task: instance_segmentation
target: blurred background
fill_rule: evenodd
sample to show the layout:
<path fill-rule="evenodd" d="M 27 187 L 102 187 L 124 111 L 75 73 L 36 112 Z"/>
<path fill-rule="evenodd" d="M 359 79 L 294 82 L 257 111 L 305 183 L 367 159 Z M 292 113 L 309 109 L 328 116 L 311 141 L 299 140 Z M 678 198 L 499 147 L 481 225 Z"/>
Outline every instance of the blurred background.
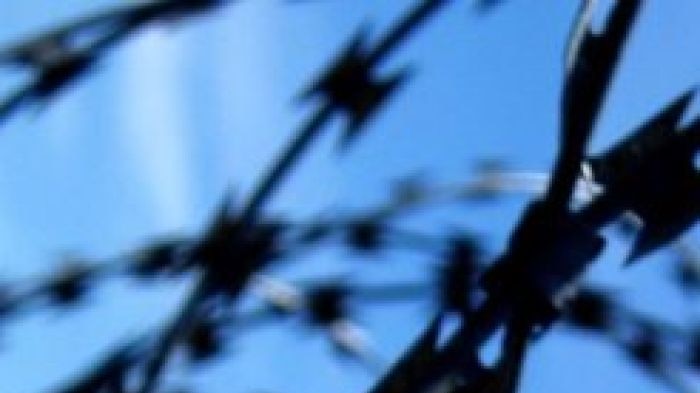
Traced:
<path fill-rule="evenodd" d="M 42 108 L 29 108 L 7 119 L 0 130 L 0 277 L 7 282 L 30 282 L 44 276 L 71 255 L 104 261 L 165 234 L 196 234 L 205 228 L 228 189 L 243 197 L 300 123 L 316 109 L 316 102 L 300 102 L 297 97 L 361 26 L 368 26 L 374 39 L 413 5 L 413 1 L 295 1 L 257 0 L 234 2 L 210 14 L 174 24 L 153 24 L 111 50 L 92 73 Z M 455 2 L 446 7 L 381 67 L 384 73 L 411 66 L 412 78 L 377 115 L 366 131 L 344 152 L 337 148 L 343 123 L 338 117 L 281 188 L 267 209 L 271 214 L 304 220 L 323 212 L 359 211 L 385 202 L 392 181 L 416 173 L 438 184 L 460 184 L 474 177 L 475 165 L 486 159 L 501 161 L 514 170 L 546 174 L 555 155 L 558 132 L 558 105 L 563 75 L 563 53 L 578 1 L 512 0 L 486 13 L 475 12 L 470 2 Z M 0 391 L 11 393 L 49 392 L 97 360 L 112 345 L 153 328 L 170 318 L 192 283 L 186 278 L 147 285 L 127 279 L 108 280 L 91 293 L 78 310 L 31 313 L 0 327 Z M 368 368 L 339 355 L 325 335 L 293 319 L 232 333 L 224 356 L 193 369 L 176 358 L 166 378 L 169 384 L 190 386 L 202 392 L 364 392 L 379 378 L 382 369 Z M 695 0 L 647 1 L 624 55 L 593 140 L 592 151 L 601 151 L 700 80 L 700 30 L 697 26 L 700 4 Z M 568 391 L 667 392 L 669 388 L 630 364 L 625 354 L 605 340 L 557 325 L 531 348 L 523 379 L 522 392 Z M 681 292 L 672 280 L 674 254 L 657 252 L 631 268 L 621 267 L 630 242 L 610 230 L 608 249 L 585 279 L 610 289 L 632 308 L 682 326 L 698 322 L 699 303 Z M 367 259 L 339 247 L 325 247 L 267 271 L 286 280 L 347 276 L 360 283 L 428 281 L 439 260 L 416 252 L 386 251 Z M 429 209 L 404 221 L 405 226 L 427 234 L 463 230 L 476 233 L 489 257 L 498 255 L 529 196 L 517 193 L 485 203 L 457 204 Z M 366 332 L 384 368 L 406 349 L 431 318 L 431 293 L 420 299 L 403 302 L 353 304 L 355 320 Z M 5 0 L 0 18 L 0 44 L 9 44 L 44 29 L 124 1 Z M 10 89 L 26 76 L 11 68 L 1 70 L 0 87 Z M 697 377 L 685 376 L 690 386 L 700 387 Z M 697 230 L 687 238 L 697 242 Z"/>

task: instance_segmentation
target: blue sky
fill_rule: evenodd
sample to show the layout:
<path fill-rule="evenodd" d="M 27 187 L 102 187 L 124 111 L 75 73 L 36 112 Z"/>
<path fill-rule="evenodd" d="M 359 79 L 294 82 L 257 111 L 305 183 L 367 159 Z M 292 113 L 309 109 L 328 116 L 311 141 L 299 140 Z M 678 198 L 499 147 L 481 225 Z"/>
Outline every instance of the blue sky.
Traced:
<path fill-rule="evenodd" d="M 107 258 L 166 233 L 195 233 L 202 228 L 227 187 L 246 192 L 273 155 L 315 106 L 295 103 L 293 98 L 364 21 L 378 34 L 411 5 L 412 1 L 316 1 L 285 5 L 281 1 L 259 0 L 230 5 L 216 15 L 177 26 L 154 26 L 113 51 L 95 73 L 40 112 L 25 110 L 1 127 L 0 150 L 0 276 L 26 280 L 49 271 L 67 250 L 93 258 Z M 373 206 L 387 193 L 386 181 L 416 171 L 425 171 L 441 183 L 467 180 L 475 159 L 503 156 L 517 170 L 547 171 L 555 154 L 564 43 L 578 2 L 512 0 L 487 17 L 477 17 L 465 2 L 453 2 L 384 66 L 387 72 L 411 64 L 415 75 L 345 155 L 335 154 L 342 123 L 330 127 L 270 205 L 270 211 L 302 217 L 330 208 Z M 103 347 L 155 325 L 175 309 L 189 282 L 152 287 L 116 280 L 99 289 L 77 313 L 48 312 L 24 317 L 3 329 L 0 339 L 0 374 L 4 393 L 44 392 L 98 357 Z M 699 80 L 700 32 L 696 26 L 700 3 L 689 0 L 648 1 L 625 54 L 592 144 L 594 152 L 607 146 Z M 335 358 L 327 341 L 290 323 L 235 335 L 231 358 L 194 371 L 192 381 L 205 392 L 363 392 L 378 376 Z M 562 390 L 574 392 L 614 391 L 665 392 L 665 388 L 628 365 L 619 351 L 596 338 L 555 329 L 532 347 L 523 382 L 523 393 Z M 700 309 L 679 294 L 668 281 L 669 260 L 660 254 L 631 269 L 620 269 L 627 244 L 612 238 L 609 249 L 590 273 L 590 280 L 609 284 L 634 306 L 683 324 L 697 318 Z M 461 206 L 440 210 L 408 224 L 420 228 L 466 227 L 481 233 L 491 254 L 499 252 L 526 199 L 512 196 L 493 205 Z M 427 321 L 425 302 L 364 307 L 359 321 L 369 329 L 382 357 L 390 361 L 409 344 Z M 7 43 L 32 31 L 117 1 L 8 0 L 0 26 L 0 42 Z M 342 261 L 347 254 L 329 249 L 279 271 L 296 278 L 352 271 L 362 275 L 411 279 L 424 277 L 428 264 L 422 256 L 396 254 L 391 262 L 373 268 Z M 182 362 L 174 362 L 172 382 L 182 380 Z"/>

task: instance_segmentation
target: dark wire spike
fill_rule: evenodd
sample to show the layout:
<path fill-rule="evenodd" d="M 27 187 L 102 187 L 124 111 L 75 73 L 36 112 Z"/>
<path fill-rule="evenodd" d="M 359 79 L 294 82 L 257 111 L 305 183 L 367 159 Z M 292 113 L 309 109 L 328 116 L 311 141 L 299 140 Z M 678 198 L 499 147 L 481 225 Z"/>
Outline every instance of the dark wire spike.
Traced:
<path fill-rule="evenodd" d="M 691 89 L 678 96 L 658 113 L 635 130 L 611 148 L 603 153 L 587 160 L 593 171 L 595 181 L 607 187 L 613 187 L 621 182 L 621 177 L 629 176 L 631 172 L 638 169 L 648 158 L 649 150 L 658 148 L 662 144 L 666 143 L 677 134 L 681 121 L 695 94 L 695 89 Z"/>
<path fill-rule="evenodd" d="M 35 75 L 33 81 L 6 97 L 0 106 L 0 120 L 4 120 L 23 106 L 34 103 L 45 104 L 59 93 L 70 86 L 93 69 L 96 63 L 101 56 L 102 44 L 107 42 L 101 42 L 88 49 L 60 54 L 47 63 L 42 65 L 34 71 Z"/>
<path fill-rule="evenodd" d="M 564 315 L 567 322 L 576 327 L 588 330 L 605 332 L 610 327 L 613 322 L 612 318 L 613 314 L 613 306 L 610 300 L 606 294 L 600 291 L 586 290 L 580 290 L 566 305 Z"/>
<path fill-rule="evenodd" d="M 340 147 L 344 152 L 359 135 L 361 131 L 376 112 L 388 101 L 392 94 L 405 84 L 411 74 L 410 70 L 405 68 L 391 75 L 375 81 L 358 89 L 361 97 L 358 97 L 346 107 L 350 114 L 350 118 L 346 129 L 340 141 Z"/>
<path fill-rule="evenodd" d="M 148 23 L 164 19 L 169 19 L 198 14 L 212 9 L 227 2 L 222 0 L 151 0 L 140 4 L 122 5 L 81 18 L 74 21 L 43 32 L 35 36 L 0 50 L 0 63 L 26 66 L 41 67 L 54 60 L 78 49 L 77 38 L 85 34 L 98 35 L 96 41 L 100 41 L 100 32 L 104 31 L 105 35 L 110 35 L 116 31 L 120 32 L 119 36 L 124 37 L 134 30 Z"/>
<path fill-rule="evenodd" d="M 333 65 L 314 83 L 302 95 L 302 99 L 309 99 L 320 95 L 333 107 L 344 111 L 348 119 L 346 128 L 340 143 L 341 148 L 346 148 L 353 141 L 370 118 L 400 85 L 404 82 L 408 74 L 405 69 L 387 77 L 376 77 L 374 69 L 376 65 L 370 60 L 371 54 L 367 48 L 367 28 L 363 27 L 350 42 Z"/>
<path fill-rule="evenodd" d="M 573 35 L 568 56 L 567 72 L 561 104 L 561 118 L 560 147 L 552 181 L 547 192 L 547 201 L 560 208 L 567 208 L 588 143 L 622 51 L 624 44 L 641 7 L 641 0 L 617 0 L 603 32 L 598 35 L 592 34 L 590 26 L 590 20 L 585 18 L 586 12 L 581 13 L 583 20 L 578 22 L 583 30 L 583 35 Z"/>
<path fill-rule="evenodd" d="M 700 198 L 700 179 L 694 162 L 695 156 L 700 149 L 700 143 L 694 140 L 700 129 L 700 122 L 695 121 L 683 129 L 680 123 L 695 93 L 694 89 L 683 93 L 627 137 L 607 151 L 589 160 L 595 180 L 604 186 L 606 191 L 602 198 L 620 211 L 631 210 L 641 219 L 642 225 L 626 263 L 634 261 L 676 238 L 696 221 L 700 211 L 700 207 L 697 202 Z"/>
<path fill-rule="evenodd" d="M 90 282 L 93 277 L 93 271 L 89 266 L 77 261 L 66 263 L 60 270 L 58 270 L 48 283 L 46 290 L 46 294 L 52 302 L 58 305 L 73 305 L 83 298 L 89 287 Z"/>
<path fill-rule="evenodd" d="M 378 77 L 376 69 L 384 58 L 399 47 L 410 35 L 414 31 L 442 6 L 448 3 L 448 0 L 424 0 L 388 31 L 386 35 L 373 47 L 368 44 L 368 29 L 365 25 L 359 30 L 332 64 L 324 71 L 322 75 L 301 94 L 302 100 L 320 96 L 330 108 L 343 110 L 347 118 L 347 124 L 339 146 L 344 149 L 356 138 L 369 120 L 389 98 L 409 77 L 409 70 L 405 68 L 384 77 Z"/>
<path fill-rule="evenodd" d="M 650 328 L 640 330 L 637 336 L 633 338 L 628 342 L 624 344 L 628 354 L 631 357 L 641 365 L 651 370 L 656 370 L 663 362 L 663 353 L 661 340 L 656 331 Z"/>
<path fill-rule="evenodd" d="M 350 290 L 340 283 L 328 283 L 309 290 L 306 296 L 309 315 L 311 322 L 323 326 L 328 326 L 337 321 L 346 319 L 348 311 L 347 306 L 347 298 Z"/>
<path fill-rule="evenodd" d="M 633 200 L 632 209 L 642 218 L 643 226 L 627 259 L 627 264 L 635 261 L 676 239 L 695 224 L 700 216 L 700 177 L 694 163 L 694 158 L 700 151 L 700 143 L 689 141 L 690 133 L 699 133 L 700 127 L 695 126 L 689 131 L 685 131 L 683 135 L 677 138 L 677 143 L 667 153 L 666 157 L 650 157 L 650 159 L 668 159 L 668 166 L 661 171 L 651 173 L 649 181 L 656 185 L 648 190 L 650 195 L 639 194 L 640 200 Z"/>
<path fill-rule="evenodd" d="M 468 237 L 456 237 L 450 242 L 450 246 L 444 258 L 445 262 L 438 272 L 438 283 L 440 298 L 440 307 L 446 311 L 455 311 L 460 313 L 465 317 L 471 312 L 474 306 L 474 297 L 476 286 L 476 278 L 479 271 L 481 270 L 479 261 L 481 252 L 478 244 L 475 239 Z"/>
<path fill-rule="evenodd" d="M 203 320 L 199 321 L 189 333 L 185 339 L 183 345 L 185 346 L 190 361 L 194 363 L 200 363 L 211 359 L 221 354 L 224 349 L 225 343 L 225 338 L 222 333 L 220 325 L 214 319 L 208 318 Z"/>
<path fill-rule="evenodd" d="M 382 248 L 386 242 L 386 233 L 388 229 L 382 217 L 372 216 L 349 221 L 345 230 L 346 241 L 349 246 L 354 249 L 361 252 L 375 252 Z"/>
<path fill-rule="evenodd" d="M 190 255 L 190 262 L 202 268 L 206 272 L 212 291 L 223 291 L 232 295 L 236 295 L 246 283 L 248 277 L 262 265 L 267 265 L 270 261 L 280 258 L 284 251 L 281 246 L 281 238 L 286 228 L 285 224 L 273 220 L 261 221 L 253 225 L 244 225 L 239 216 L 228 216 L 222 213 L 208 230 L 208 234 L 195 245 Z"/>
<path fill-rule="evenodd" d="M 123 6 L 87 17 L 54 29 L 0 51 L 0 63 L 31 68 L 34 74 L 33 80 L 4 99 L 0 105 L 0 120 L 3 120 L 23 106 L 35 102 L 43 105 L 60 92 L 87 74 L 104 55 L 106 51 L 148 23 L 160 20 L 171 20 L 208 11 L 225 2 L 221 0 L 158 0 L 136 5 Z M 81 42 L 81 38 L 91 37 L 87 44 Z"/>

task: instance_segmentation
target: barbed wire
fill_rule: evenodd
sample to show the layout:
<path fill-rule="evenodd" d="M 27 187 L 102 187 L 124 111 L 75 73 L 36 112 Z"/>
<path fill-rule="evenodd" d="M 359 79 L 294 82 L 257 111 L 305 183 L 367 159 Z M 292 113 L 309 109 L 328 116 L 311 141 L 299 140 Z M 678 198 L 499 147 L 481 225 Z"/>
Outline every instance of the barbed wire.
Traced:
<path fill-rule="evenodd" d="M 108 263 L 92 263 L 76 258 L 39 284 L 7 286 L 0 294 L 0 317 L 11 315 L 42 299 L 57 305 L 75 304 L 93 280 L 120 275 L 167 277 L 188 271 L 194 275 L 194 287 L 173 317 L 161 328 L 118 347 L 90 372 L 64 388 L 60 393 L 153 393 L 173 351 L 184 344 L 193 360 L 207 358 L 217 353 L 224 342 L 222 324 L 234 329 L 263 323 L 274 315 L 305 314 L 311 325 L 322 327 L 339 348 L 377 369 L 379 363 L 364 341 L 365 334 L 348 318 L 345 303 L 350 295 L 376 300 L 418 297 L 437 287 L 439 313 L 418 341 L 370 392 L 375 393 L 407 392 L 484 393 L 515 392 L 532 333 L 542 334 L 562 314 L 571 325 L 600 333 L 619 345 L 638 364 L 679 391 L 687 391 L 665 362 L 672 351 L 666 342 L 679 339 L 684 349 L 679 356 L 687 367 L 699 368 L 700 335 L 628 310 L 604 292 L 586 289 L 573 296 L 580 275 L 603 249 L 605 242 L 596 231 L 619 218 L 639 229 L 629 262 L 669 243 L 697 221 L 700 188 L 693 158 L 700 147 L 700 120 L 680 128 L 680 120 L 694 93 L 685 93 L 612 149 L 596 157 L 586 157 L 586 148 L 623 47 L 642 4 L 641 0 L 616 1 L 603 31 L 593 34 L 589 23 L 595 1 L 584 1 L 574 28 L 566 58 L 559 154 L 551 177 L 530 173 L 487 172 L 471 184 L 430 189 L 404 182 L 390 203 L 371 212 L 298 225 L 271 218 L 263 211 L 266 204 L 330 120 L 339 113 L 348 120 L 339 146 L 345 148 L 366 129 L 366 124 L 410 76 L 406 68 L 380 78 L 374 71 L 418 28 L 450 2 L 446 0 L 422 0 L 375 42 L 369 40 L 367 31 L 360 30 L 330 66 L 300 96 L 321 98 L 317 109 L 264 174 L 248 199 L 236 206 L 227 195 L 206 230 L 198 236 L 164 239 Z M 46 101 L 82 76 L 113 46 L 146 24 L 207 12 L 228 2 L 208 0 L 162 0 L 110 10 L 45 33 L 0 52 L 0 61 L 32 68 L 36 77 L 9 97 L 0 108 L 3 118 L 27 103 Z M 274 262 L 340 232 L 346 246 L 369 252 L 393 245 L 437 253 L 444 266 L 434 283 L 398 283 L 373 287 L 343 282 L 312 282 L 310 286 L 288 284 L 260 273 Z M 394 216 L 422 205 L 450 200 L 488 198 L 508 191 L 542 193 L 526 210 L 503 255 L 486 268 L 477 261 L 478 248 L 468 237 L 434 238 L 387 225 Z M 688 288 L 700 288 L 698 253 L 691 244 L 680 242 L 673 247 L 682 261 L 678 281 Z M 232 312 L 245 287 L 252 279 L 263 295 L 268 306 L 245 317 Z M 506 330 L 499 360 L 492 366 L 483 365 L 477 353 L 482 342 L 501 326 Z M 436 346 L 443 313 L 450 311 L 461 315 L 461 326 L 445 346 Z M 81 35 L 94 29 L 100 32 L 85 41 Z M 483 11 L 498 2 L 476 2 Z M 577 197 L 582 205 L 575 210 L 570 206 Z M 136 374 L 137 387 L 127 386 Z"/>

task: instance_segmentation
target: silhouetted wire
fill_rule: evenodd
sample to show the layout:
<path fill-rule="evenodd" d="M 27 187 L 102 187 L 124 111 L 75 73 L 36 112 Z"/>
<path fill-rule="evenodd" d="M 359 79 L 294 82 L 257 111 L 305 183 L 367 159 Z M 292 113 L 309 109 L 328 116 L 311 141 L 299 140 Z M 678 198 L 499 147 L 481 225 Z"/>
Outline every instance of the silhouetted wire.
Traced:
<path fill-rule="evenodd" d="M 34 73 L 30 82 L 12 92 L 0 104 L 0 121 L 4 119 L 26 104 L 36 102 L 45 104 L 55 95 L 87 73 L 105 55 L 106 51 L 125 39 L 137 30 L 149 24 L 162 21 L 169 22 L 179 19 L 208 12 L 228 2 L 224 0 L 155 0 L 127 5 L 123 5 L 87 16 L 61 26 L 46 31 L 28 39 L 0 50 L 0 64 L 10 65 L 27 68 Z"/>
<path fill-rule="evenodd" d="M 514 392 L 530 334 L 537 327 L 546 327 L 560 311 L 563 291 L 602 249 L 602 239 L 594 232 L 630 206 L 601 204 L 618 183 L 605 184 L 599 195 L 577 212 L 570 209 L 586 148 L 627 35 L 642 3 L 638 0 L 617 1 L 602 33 L 594 36 L 589 27 L 594 1 L 584 2 L 571 37 L 566 66 L 567 75 L 562 98 L 562 120 L 560 149 L 552 177 L 541 198 L 532 203 L 516 228 L 504 256 L 487 273 L 483 285 L 488 297 L 478 309 L 464 311 L 462 327 L 443 347 L 436 347 L 441 317 L 437 316 L 421 338 L 372 392 L 422 392 L 427 385 L 445 384 L 449 391 L 467 393 L 470 381 L 492 381 L 494 376 L 508 376 L 495 388 L 489 383 L 479 392 Z M 136 362 L 144 363 L 139 393 L 153 392 L 173 348 L 186 337 L 196 337 L 195 356 L 208 356 L 217 346 L 216 322 L 210 320 L 214 312 L 239 297 L 244 284 L 279 255 L 273 249 L 277 234 L 261 210 L 331 117 L 341 109 L 349 120 L 342 142 L 346 145 L 407 75 L 404 70 L 383 80 L 374 76 L 373 69 L 419 25 L 448 1 L 424 0 L 388 32 L 374 47 L 368 50 L 362 30 L 332 66 L 304 95 L 324 95 L 325 101 L 262 178 L 241 210 L 233 216 L 226 201 L 203 238 L 189 240 L 197 252 L 209 251 L 229 235 L 240 251 L 254 253 L 229 289 L 220 288 L 221 261 L 199 260 L 200 276 L 172 322 L 166 326 Z M 17 107 L 29 93 L 47 97 L 84 72 L 104 49 L 126 36 L 134 27 L 163 16 L 181 16 L 219 4 L 223 1 L 173 0 L 148 3 L 137 13 L 138 6 L 109 14 L 125 25 L 98 39 L 83 53 L 67 47 L 62 36 L 104 17 L 89 18 L 47 35 L 48 41 L 34 41 L 39 46 L 14 51 L 16 61 L 38 67 L 38 80 L 7 102 L 8 110 Z M 420 235 L 387 227 L 385 220 L 399 210 L 421 204 L 420 190 L 413 189 L 398 203 L 374 214 L 343 222 L 339 227 L 348 234 L 348 245 L 369 251 L 385 247 L 388 234 L 401 244 L 431 251 L 441 243 Z M 72 304 L 85 289 L 89 277 L 107 276 L 108 267 L 77 264 L 7 303 L 0 297 L 0 310 L 16 308 L 24 300 L 48 294 L 59 304 Z M 344 319 L 343 303 L 346 292 L 363 292 L 357 287 L 327 284 L 301 296 L 306 300 L 294 310 L 311 311 L 311 320 L 333 332 Z M 637 325 L 646 327 L 638 337 L 622 344 L 637 362 L 651 366 L 658 366 L 660 345 L 655 336 L 669 334 L 670 326 L 617 310 Z M 133 370 L 121 354 L 133 344 L 127 344 L 78 384 L 64 392 L 85 393 L 99 389 L 123 390 L 123 374 Z M 498 327 L 505 324 L 507 329 L 501 360 L 494 369 L 483 368 L 476 355 L 477 347 Z M 562 248 L 557 241 L 576 250 L 573 261 L 548 277 L 541 269 L 564 256 Z M 468 198 L 491 196 L 488 182 L 459 194 Z M 602 316 L 577 321 L 603 331 L 610 327 Z M 394 300 L 400 298 L 406 287 L 384 293 Z M 534 289 L 537 296 L 517 299 L 524 289 Z M 675 233 L 648 247 L 657 248 L 679 234 Z M 687 261 L 689 245 L 676 246 Z M 603 295 L 598 306 L 612 304 Z M 694 129 L 689 141 L 695 143 L 698 138 Z M 374 288 L 374 295 L 381 297 L 381 288 Z M 360 93 L 349 93 L 350 85 Z M 547 239 L 548 231 L 557 236 Z M 594 178 L 600 174 L 594 167 Z"/>

